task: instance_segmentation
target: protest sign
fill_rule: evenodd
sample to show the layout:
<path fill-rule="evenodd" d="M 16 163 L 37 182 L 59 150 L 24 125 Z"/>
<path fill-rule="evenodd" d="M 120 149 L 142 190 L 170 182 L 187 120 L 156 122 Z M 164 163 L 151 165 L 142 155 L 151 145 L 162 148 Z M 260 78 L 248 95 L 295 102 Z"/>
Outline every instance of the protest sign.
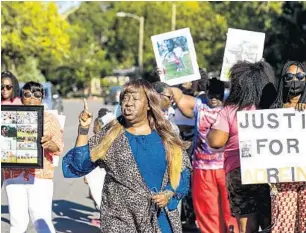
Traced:
<path fill-rule="evenodd" d="M 151 38 L 155 55 L 157 66 L 161 72 L 160 77 L 162 82 L 164 82 L 170 85 L 175 85 L 195 80 L 200 79 L 199 67 L 198 67 L 195 49 L 189 28 L 187 28 L 178 30 L 162 34 L 152 36 Z"/>
<path fill-rule="evenodd" d="M 237 112 L 237 120 L 239 135 L 239 142 L 242 184 L 270 183 L 295 182 L 306 181 L 306 145 L 305 141 L 306 135 L 306 113 L 296 111 L 293 109 L 275 109 L 271 110 L 243 111 Z"/>
<path fill-rule="evenodd" d="M 228 31 L 222 67 L 220 79 L 223 81 L 229 81 L 229 73 L 230 69 L 233 65 L 239 61 L 245 61 L 254 62 L 258 61 L 262 58 L 263 54 L 264 45 L 265 37 L 265 33 L 256 32 L 244 30 L 236 29 L 229 28 Z"/>

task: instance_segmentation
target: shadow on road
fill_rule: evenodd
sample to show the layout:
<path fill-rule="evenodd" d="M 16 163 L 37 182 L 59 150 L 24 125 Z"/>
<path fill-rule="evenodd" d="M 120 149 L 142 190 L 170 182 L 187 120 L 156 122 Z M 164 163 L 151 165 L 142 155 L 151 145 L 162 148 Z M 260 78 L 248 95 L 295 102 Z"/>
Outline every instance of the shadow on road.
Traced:
<path fill-rule="evenodd" d="M 6 218 L 2 217 L 1 218 L 1 222 L 6 222 L 4 223 L 10 224 L 10 220 Z"/>
<path fill-rule="evenodd" d="M 86 223 L 73 220 L 75 219 L 70 219 L 58 217 L 57 217 L 53 219 L 53 222 L 57 233 L 99 233 L 100 231 L 101 230 L 97 227 L 90 225 L 89 225 Z"/>
<path fill-rule="evenodd" d="M 100 231 L 97 227 L 90 225 L 91 221 L 89 217 L 97 213 L 96 209 L 92 208 L 73 202 L 65 200 L 57 200 L 53 202 L 53 211 L 57 216 L 53 218 L 53 222 L 57 232 L 72 233 L 96 233 Z"/>

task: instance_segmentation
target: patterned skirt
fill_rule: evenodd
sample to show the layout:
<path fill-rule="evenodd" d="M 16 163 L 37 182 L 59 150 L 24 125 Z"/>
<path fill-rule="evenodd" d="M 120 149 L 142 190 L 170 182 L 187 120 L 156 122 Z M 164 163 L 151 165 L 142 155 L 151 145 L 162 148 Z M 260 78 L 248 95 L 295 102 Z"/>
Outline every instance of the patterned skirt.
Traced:
<path fill-rule="evenodd" d="M 299 182 L 295 183 L 282 183 L 276 184 L 277 191 L 276 195 L 272 197 L 271 203 L 272 207 L 272 223 L 274 223 L 271 233 L 302 233 L 306 232 L 306 182 Z"/>

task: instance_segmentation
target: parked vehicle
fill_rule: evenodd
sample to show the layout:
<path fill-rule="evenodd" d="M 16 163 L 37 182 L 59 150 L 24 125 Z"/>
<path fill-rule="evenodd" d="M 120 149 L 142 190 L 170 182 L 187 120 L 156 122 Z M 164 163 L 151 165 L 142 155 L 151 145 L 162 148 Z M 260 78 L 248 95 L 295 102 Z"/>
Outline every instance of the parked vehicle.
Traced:
<path fill-rule="evenodd" d="M 104 104 L 107 105 L 114 105 L 119 104 L 120 100 L 120 94 L 122 87 L 123 86 L 114 86 L 110 87 L 109 95 L 108 93 L 104 98 Z"/>

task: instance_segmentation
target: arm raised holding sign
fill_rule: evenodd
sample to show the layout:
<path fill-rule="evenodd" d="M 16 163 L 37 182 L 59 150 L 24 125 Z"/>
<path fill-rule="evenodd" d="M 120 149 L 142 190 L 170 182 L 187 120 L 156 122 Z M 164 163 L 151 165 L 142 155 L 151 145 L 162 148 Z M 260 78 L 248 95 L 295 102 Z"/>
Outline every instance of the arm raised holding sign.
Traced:
<path fill-rule="evenodd" d="M 202 188 L 194 188 L 193 193 L 194 209 L 197 214 L 199 227 L 201 232 L 206 232 L 208 228 L 213 232 L 220 232 L 219 225 L 224 224 L 228 226 L 232 224 L 237 231 L 238 229 L 236 219 L 231 216 L 228 200 L 228 194 L 225 185 L 218 185 L 217 183 L 211 182 L 207 183 L 203 177 L 214 177 L 213 180 L 225 180 L 225 174 L 223 168 L 223 153 L 219 151 L 214 152 L 207 146 L 206 135 L 221 109 L 222 109 L 225 88 L 223 82 L 215 78 L 208 80 L 207 75 L 202 73 L 203 77 L 202 81 L 204 84 L 201 90 L 205 92 L 206 96 L 200 96 L 196 98 L 192 96 L 186 95 L 178 88 L 172 88 L 174 99 L 180 110 L 186 117 L 195 118 L 196 124 L 196 144 L 193 151 L 193 164 L 196 169 L 193 175 L 193 182 L 194 187 L 206 187 L 204 194 Z M 222 209 L 224 218 L 221 219 L 218 215 L 213 216 L 212 214 L 202 210 L 213 208 L 218 209 Z"/>

